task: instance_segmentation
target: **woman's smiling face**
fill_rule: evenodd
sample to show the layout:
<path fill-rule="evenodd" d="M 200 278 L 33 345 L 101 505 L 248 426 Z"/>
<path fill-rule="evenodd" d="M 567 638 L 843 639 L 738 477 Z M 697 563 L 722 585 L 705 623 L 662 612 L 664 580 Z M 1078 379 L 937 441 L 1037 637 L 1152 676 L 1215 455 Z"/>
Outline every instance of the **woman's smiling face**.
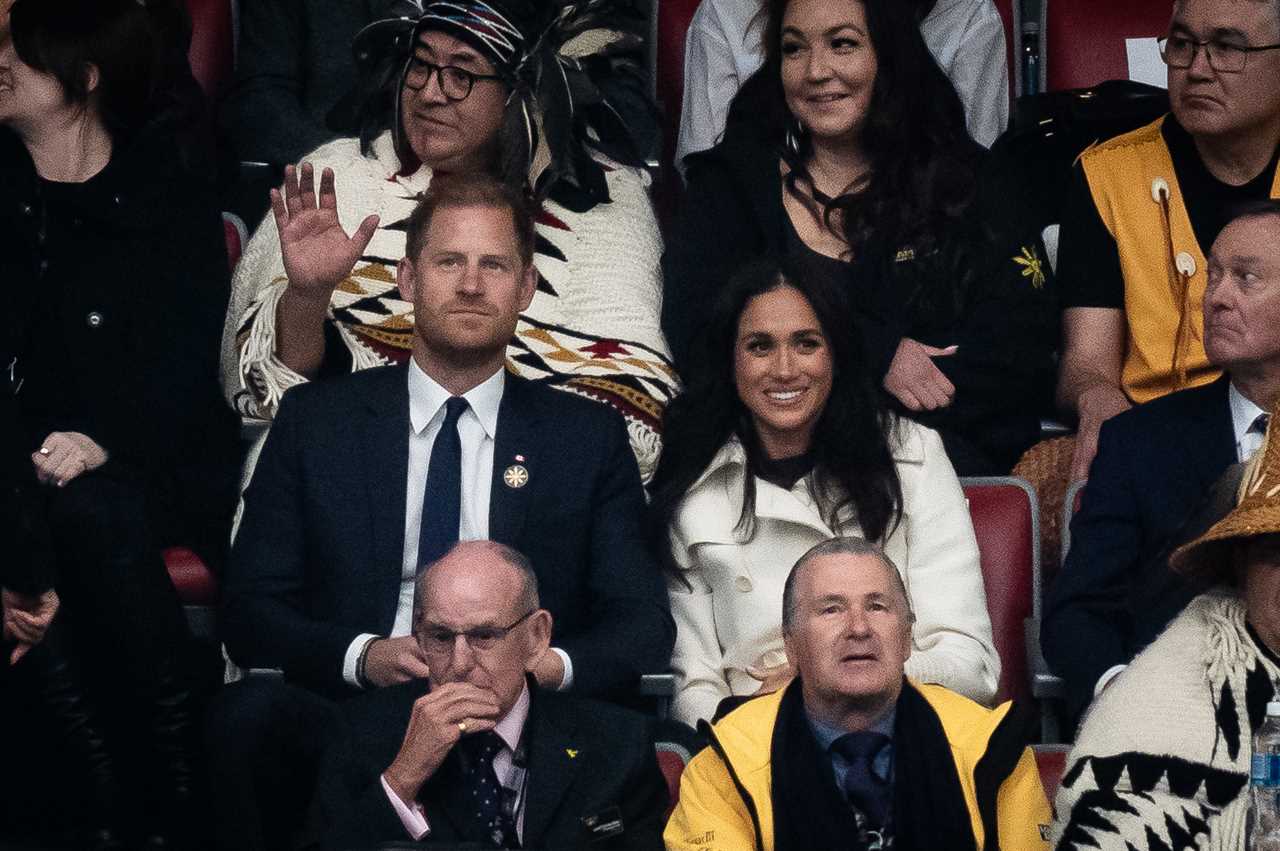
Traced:
<path fill-rule="evenodd" d="M 832 140 L 846 139 L 856 141 L 868 112 L 878 69 L 876 52 L 869 35 L 863 4 L 857 0 L 792 0 L 786 7 L 781 26 L 781 72 L 784 95 L 791 113 L 817 138 Z"/>

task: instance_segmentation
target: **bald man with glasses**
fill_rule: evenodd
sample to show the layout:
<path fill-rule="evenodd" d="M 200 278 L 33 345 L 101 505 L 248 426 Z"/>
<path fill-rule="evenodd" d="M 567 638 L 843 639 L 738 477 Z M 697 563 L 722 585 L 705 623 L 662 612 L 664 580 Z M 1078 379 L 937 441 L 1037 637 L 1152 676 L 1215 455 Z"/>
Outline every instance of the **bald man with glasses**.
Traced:
<path fill-rule="evenodd" d="M 382 843 L 416 841 L 428 844 L 474 842 L 484 847 L 658 849 L 667 800 L 665 783 L 657 766 L 649 720 L 627 710 L 539 688 L 530 674 L 550 643 L 553 616 L 539 604 L 536 578 L 527 558 L 509 547 L 490 541 L 462 542 L 420 573 L 416 587 L 414 635 L 430 670 L 429 679 L 382 690 L 346 707 L 353 732 L 348 748 L 323 771 L 317 819 L 327 849 L 370 848 Z"/>

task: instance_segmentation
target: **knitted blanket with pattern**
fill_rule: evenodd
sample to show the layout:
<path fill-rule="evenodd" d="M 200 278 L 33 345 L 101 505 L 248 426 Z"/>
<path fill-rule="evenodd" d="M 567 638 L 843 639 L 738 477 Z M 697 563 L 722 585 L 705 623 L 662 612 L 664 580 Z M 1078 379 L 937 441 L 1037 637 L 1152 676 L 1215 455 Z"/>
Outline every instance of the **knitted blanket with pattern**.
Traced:
<path fill-rule="evenodd" d="M 1260 726 L 1280 673 L 1272 659 L 1260 651 L 1246 625 L 1244 604 L 1237 596 L 1213 591 L 1195 599 L 1145 651 L 1100 695 L 1087 715 L 1071 753 L 1057 798 L 1053 843 L 1057 849 L 1095 848 L 1123 851 L 1179 851 L 1183 849 L 1244 850 L 1252 733 Z"/>

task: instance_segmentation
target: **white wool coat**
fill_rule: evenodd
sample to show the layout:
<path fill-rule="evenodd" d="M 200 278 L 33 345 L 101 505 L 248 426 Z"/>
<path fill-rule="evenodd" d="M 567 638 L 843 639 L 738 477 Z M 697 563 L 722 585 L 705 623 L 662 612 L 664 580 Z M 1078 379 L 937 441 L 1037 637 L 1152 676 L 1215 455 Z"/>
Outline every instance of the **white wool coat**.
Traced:
<path fill-rule="evenodd" d="M 669 578 L 669 596 L 678 631 L 671 664 L 677 680 L 672 715 L 689 724 L 711 717 L 723 697 L 755 693 L 760 684 L 746 673 L 747 666 L 768 667 L 786 661 L 781 632 L 782 592 L 789 569 L 808 548 L 834 535 L 810 494 L 808 476 L 789 491 L 757 478 L 754 534 L 745 541 L 735 529 L 741 512 L 746 456 L 736 437 L 724 446 L 682 501 L 669 535 L 680 575 Z M 987 705 L 995 694 L 1000 668 L 986 603 L 977 544 L 964 494 L 937 433 L 904 418 L 893 429 L 891 445 L 903 496 L 902 519 L 881 546 L 899 569 L 916 616 L 912 653 L 905 666 L 908 677 L 942 685 Z M 857 521 L 845 515 L 839 525 L 841 535 L 860 535 Z"/>

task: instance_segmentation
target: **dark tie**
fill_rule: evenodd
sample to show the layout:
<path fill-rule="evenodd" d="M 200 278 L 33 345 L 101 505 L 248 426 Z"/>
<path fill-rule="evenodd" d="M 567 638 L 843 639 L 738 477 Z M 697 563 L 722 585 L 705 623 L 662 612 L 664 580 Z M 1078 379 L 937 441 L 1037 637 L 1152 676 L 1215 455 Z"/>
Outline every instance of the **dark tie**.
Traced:
<path fill-rule="evenodd" d="M 891 743 L 889 737 L 884 734 L 868 731 L 845 734 L 833 742 L 831 749 L 845 758 L 849 765 L 843 784 L 843 788 L 850 804 L 866 817 L 870 828 L 881 828 L 887 824 L 891 806 L 891 786 L 877 774 L 874 768 L 874 761 L 881 751 Z"/>
<path fill-rule="evenodd" d="M 416 565 L 420 568 L 440 558 L 459 540 L 461 490 L 461 441 L 457 426 L 459 418 L 469 405 L 463 397 L 451 397 L 446 404 L 446 416 L 432 448 L 424 494 Z"/>
<path fill-rule="evenodd" d="M 498 781 L 492 762 L 506 745 L 496 732 L 486 731 L 462 739 L 458 746 L 464 751 L 462 786 L 467 792 L 466 798 L 471 808 L 465 820 L 473 824 L 470 839 L 490 847 L 514 848 L 519 846 L 513 816 L 508 815 L 503 803 L 505 791 Z"/>

